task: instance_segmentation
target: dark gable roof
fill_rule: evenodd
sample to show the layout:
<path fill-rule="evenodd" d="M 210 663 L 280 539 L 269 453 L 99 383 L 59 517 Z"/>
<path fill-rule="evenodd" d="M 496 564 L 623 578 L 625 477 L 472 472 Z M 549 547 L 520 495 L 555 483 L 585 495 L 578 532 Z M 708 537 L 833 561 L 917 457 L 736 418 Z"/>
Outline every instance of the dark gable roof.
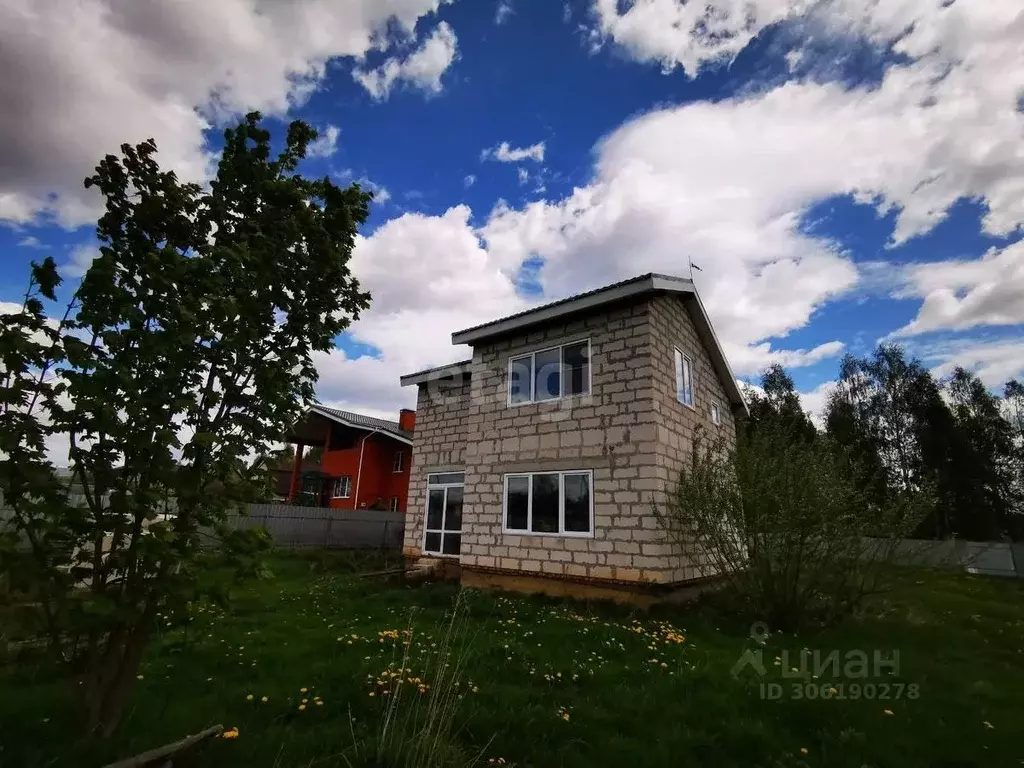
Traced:
<path fill-rule="evenodd" d="M 346 426 L 372 431 L 375 430 L 386 434 L 411 445 L 414 432 L 400 428 L 397 422 L 372 417 L 352 412 L 329 408 L 319 405 L 314 405 L 310 410 L 332 419 Z"/>
<path fill-rule="evenodd" d="M 480 331 L 521 319 L 526 319 L 533 315 L 561 309 L 568 304 L 592 297 L 597 297 L 601 294 L 612 293 L 619 289 L 631 287 L 656 277 L 671 280 L 676 280 L 692 284 L 690 281 L 654 273 L 648 273 L 571 296 L 517 313 L 453 333 L 452 337 L 453 343 L 470 343 L 456 339 L 466 336 L 479 336 Z M 628 290 L 625 295 L 633 295 Z M 602 299 L 601 304 L 607 302 Z"/>
<path fill-rule="evenodd" d="M 738 384 L 715 333 L 709 317 L 691 280 L 657 273 L 649 273 L 576 295 L 451 334 L 453 344 L 476 344 L 505 335 L 522 333 L 530 328 L 563 321 L 573 314 L 593 311 L 621 301 L 637 301 L 644 297 L 657 294 L 676 294 L 683 299 L 699 337 L 708 354 L 734 409 L 746 412 L 747 408 Z"/>

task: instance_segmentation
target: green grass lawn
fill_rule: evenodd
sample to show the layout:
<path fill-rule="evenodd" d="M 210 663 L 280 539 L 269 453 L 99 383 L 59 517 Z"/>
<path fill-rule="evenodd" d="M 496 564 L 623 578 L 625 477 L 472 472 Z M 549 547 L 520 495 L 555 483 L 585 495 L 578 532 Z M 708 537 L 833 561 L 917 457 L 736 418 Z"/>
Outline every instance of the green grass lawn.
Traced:
<path fill-rule="evenodd" d="M 866 615 L 828 632 L 795 636 L 771 635 L 763 649 L 765 678 L 748 669 L 735 678 L 730 672 L 745 650 L 757 648 L 746 626 L 705 606 L 663 607 L 647 612 L 608 605 L 474 592 L 464 594 L 460 631 L 449 662 L 462 664 L 450 751 L 457 764 L 487 765 L 491 759 L 529 766 L 1024 766 L 1024 585 L 1012 581 L 910 570 L 893 592 L 873 603 Z M 393 691 L 393 671 L 403 667 L 404 630 L 412 630 L 398 719 L 424 713 L 431 696 L 440 695 L 431 679 L 458 588 L 448 584 L 417 586 L 355 575 L 381 567 L 373 558 L 321 554 L 274 557 L 274 578 L 241 586 L 226 609 L 207 607 L 186 627 L 163 628 L 146 658 L 135 696 L 118 734 L 105 746 L 77 743 L 67 688 L 48 667 L 25 660 L 0 667 L 0 766 L 91 766 L 135 754 L 217 723 L 239 728 L 239 738 L 208 743 L 186 764 L 201 766 L 365 766 Z M 802 650 L 899 654 L 899 674 L 855 678 L 783 674 L 783 660 L 793 666 Z M 761 683 L 778 683 L 783 698 L 765 701 Z M 837 692 L 821 700 L 821 686 Z"/>

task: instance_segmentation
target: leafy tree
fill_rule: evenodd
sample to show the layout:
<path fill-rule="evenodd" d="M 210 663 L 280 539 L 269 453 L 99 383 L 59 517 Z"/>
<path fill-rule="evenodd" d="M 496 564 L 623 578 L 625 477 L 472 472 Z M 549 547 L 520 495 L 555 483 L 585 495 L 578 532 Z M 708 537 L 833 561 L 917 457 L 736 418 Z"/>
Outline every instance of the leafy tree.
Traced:
<path fill-rule="evenodd" d="M 1009 421 L 1003 416 L 1001 399 L 992 394 L 975 375 L 961 367 L 957 367 L 946 384 L 952 406 L 955 428 L 950 447 L 950 465 L 943 484 L 948 492 L 940 501 L 952 507 L 954 519 L 953 526 L 956 534 L 968 539 L 985 541 L 997 539 L 1006 534 L 1015 504 L 1013 483 L 1014 459 L 1013 429 Z"/>
<path fill-rule="evenodd" d="M 778 425 L 787 430 L 797 439 L 812 440 L 817 436 L 817 430 L 803 409 L 792 379 L 781 365 L 775 364 L 765 370 L 761 377 L 762 393 L 749 387 L 745 394 L 750 414 L 744 425 L 746 432 L 751 433 L 770 425 Z"/>
<path fill-rule="evenodd" d="M 314 352 L 324 351 L 370 301 L 348 268 L 357 226 L 365 220 L 370 196 L 355 185 L 342 190 L 328 179 L 308 180 L 296 172 L 316 131 L 298 120 L 289 126 L 284 149 L 274 157 L 258 112 L 227 131 L 217 173 L 207 192 L 159 168 L 154 141 L 121 146 L 122 156 L 107 155 L 86 182 L 105 197 L 106 211 L 96 226 L 102 249 L 76 292 L 64 321 L 55 330 L 44 318 L 41 297 L 52 300 L 58 279 L 51 261 L 35 268 L 23 312 L 0 324 L 0 354 L 5 372 L 0 447 L 9 458 L 0 472 L 0 487 L 15 516 L 0 549 L 0 568 L 38 594 L 50 642 L 76 672 L 76 686 L 90 730 L 107 735 L 115 729 L 136 678 L 136 670 L 159 614 L 182 615 L 204 594 L 202 541 L 204 532 L 217 530 L 229 552 L 253 554 L 253 542 L 222 525 L 226 514 L 263 493 L 263 468 L 249 458 L 265 455 L 313 397 Z M 67 440 L 71 469 L 87 501 L 77 506 L 62 492 L 44 452 L 45 440 Z"/>

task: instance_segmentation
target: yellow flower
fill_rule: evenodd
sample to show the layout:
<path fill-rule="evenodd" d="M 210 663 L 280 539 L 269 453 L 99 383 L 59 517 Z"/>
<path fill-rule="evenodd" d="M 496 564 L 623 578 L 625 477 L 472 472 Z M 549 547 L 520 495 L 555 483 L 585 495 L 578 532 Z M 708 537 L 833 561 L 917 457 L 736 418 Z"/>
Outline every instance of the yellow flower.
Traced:
<path fill-rule="evenodd" d="M 323 705 L 323 701 L 322 700 L 318 700 L 316 701 L 315 702 L 316 706 L 321 706 Z"/>
<path fill-rule="evenodd" d="M 374 697 L 376 694 L 376 692 L 374 691 L 370 691 L 369 694 L 370 697 Z"/>
<path fill-rule="evenodd" d="M 268 702 L 268 698 L 267 696 L 263 696 L 260 701 L 262 702 L 260 703 L 266 703 Z"/>
<path fill-rule="evenodd" d="M 145 677 L 141 674 L 138 674 L 137 677 L 138 680 L 143 680 L 144 678 Z"/>
<path fill-rule="evenodd" d="M 569 721 L 570 719 L 570 714 L 567 712 L 563 712 L 561 716 L 564 721 Z"/>
<path fill-rule="evenodd" d="M 302 704 L 304 704 L 308 703 L 308 699 L 307 698 L 303 698 L 301 701 Z"/>
<path fill-rule="evenodd" d="M 305 694 L 308 692 L 308 689 L 304 687 L 300 689 L 300 693 Z"/>
<path fill-rule="evenodd" d="M 805 754 L 804 755 L 808 754 L 808 749 L 804 747 L 801 747 L 800 750 L 801 754 Z"/>
<path fill-rule="evenodd" d="M 994 729 L 994 727 L 991 723 L 987 721 L 983 721 L 983 724 L 985 728 L 990 729 Z"/>
<path fill-rule="evenodd" d="M 304 704 L 300 704 L 298 708 L 299 711 L 303 711 L 306 709 L 306 705 Z"/>
<path fill-rule="evenodd" d="M 246 696 L 246 701 L 252 701 L 254 698 L 255 697 L 251 694 L 250 694 Z"/>
<path fill-rule="evenodd" d="M 233 728 L 222 733 L 222 738 L 227 739 L 235 739 L 239 737 L 239 732 L 237 727 L 233 727 Z"/>
<path fill-rule="evenodd" d="M 894 713 L 892 710 L 888 709 L 885 709 L 883 710 L 884 714 L 891 716 L 895 714 Z"/>

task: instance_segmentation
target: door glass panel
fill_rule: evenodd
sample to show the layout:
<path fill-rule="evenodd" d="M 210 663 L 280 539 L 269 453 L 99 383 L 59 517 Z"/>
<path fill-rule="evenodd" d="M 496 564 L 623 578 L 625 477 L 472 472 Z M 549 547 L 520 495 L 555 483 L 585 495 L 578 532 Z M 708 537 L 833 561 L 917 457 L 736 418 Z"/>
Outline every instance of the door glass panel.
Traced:
<path fill-rule="evenodd" d="M 438 530 L 442 528 L 443 519 L 444 497 L 445 489 L 434 489 L 429 491 L 426 527 L 429 530 Z"/>
<path fill-rule="evenodd" d="M 566 474 L 563 479 L 564 487 L 565 519 L 565 530 L 573 532 L 590 532 L 590 499 L 589 474 Z"/>
<path fill-rule="evenodd" d="M 463 504 L 463 487 L 449 487 L 447 490 L 447 497 L 444 527 L 444 531 L 461 531 L 462 512 Z"/>
<path fill-rule="evenodd" d="M 443 548 L 442 553 L 448 555 L 456 555 L 460 554 L 461 534 L 455 533 L 445 533 L 443 536 Z"/>
<path fill-rule="evenodd" d="M 425 541 L 425 550 L 429 552 L 440 552 L 441 542 L 441 533 L 427 533 Z"/>
<path fill-rule="evenodd" d="M 537 474 L 532 477 L 533 484 L 532 503 L 532 530 L 536 532 L 559 532 L 559 476 L 555 474 Z"/>

